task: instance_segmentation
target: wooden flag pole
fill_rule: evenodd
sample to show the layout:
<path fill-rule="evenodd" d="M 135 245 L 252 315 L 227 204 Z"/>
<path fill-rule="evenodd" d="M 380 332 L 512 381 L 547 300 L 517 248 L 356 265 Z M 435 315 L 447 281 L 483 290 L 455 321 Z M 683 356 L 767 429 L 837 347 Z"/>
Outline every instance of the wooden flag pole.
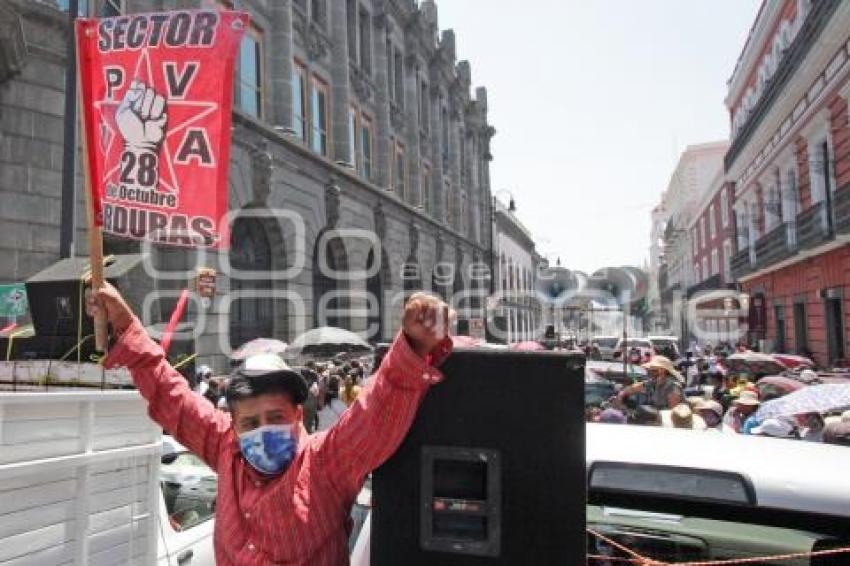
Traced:
<path fill-rule="evenodd" d="M 83 123 L 81 128 L 82 154 L 84 178 L 84 186 L 86 198 L 86 214 L 88 230 L 91 272 L 91 286 L 94 291 L 104 286 L 103 263 L 103 242 L 102 227 L 97 224 L 95 217 L 95 206 L 88 153 L 87 133 L 85 121 L 85 111 L 81 85 L 80 46 L 79 37 L 77 37 L 77 47 L 76 51 L 77 65 L 77 76 L 80 107 L 79 116 Z M 108 331 L 106 313 L 102 311 L 93 319 L 96 351 L 106 353 L 108 345 Z M 75 35 L 78 29 L 75 25 Z"/>

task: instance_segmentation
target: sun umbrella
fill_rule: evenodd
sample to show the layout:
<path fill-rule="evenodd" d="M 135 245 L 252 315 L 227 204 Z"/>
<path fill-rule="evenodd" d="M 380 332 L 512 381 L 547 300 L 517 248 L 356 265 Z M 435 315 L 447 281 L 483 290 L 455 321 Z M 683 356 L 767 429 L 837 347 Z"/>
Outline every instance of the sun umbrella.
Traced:
<path fill-rule="evenodd" d="M 534 341 L 525 341 L 512 344 L 510 349 L 514 351 L 539 351 L 546 350 L 544 346 L 538 342 Z"/>
<path fill-rule="evenodd" d="M 805 384 L 798 380 L 789 377 L 781 376 L 767 376 L 762 378 L 757 382 L 760 387 L 762 384 L 774 386 L 786 392 L 793 392 L 803 388 Z"/>
<path fill-rule="evenodd" d="M 288 345 L 284 342 L 280 340 L 268 338 L 257 338 L 243 344 L 230 356 L 235 360 L 243 360 L 251 356 L 259 354 L 281 354 L 287 349 Z"/>
<path fill-rule="evenodd" d="M 746 373 L 758 376 L 765 375 L 779 374 L 788 369 L 784 364 L 770 355 L 757 352 L 748 351 L 734 354 L 723 360 L 723 364 L 729 373 Z"/>
<path fill-rule="evenodd" d="M 759 396 L 764 402 L 781 397 L 803 388 L 806 384 L 794 378 L 783 376 L 767 376 L 760 379 L 756 386 L 759 392 Z"/>
<path fill-rule="evenodd" d="M 452 336 L 452 343 L 455 348 L 473 348 L 482 345 L 482 340 L 468 336 L 462 335 L 457 336 Z"/>
<path fill-rule="evenodd" d="M 318 353 L 325 352 L 334 353 L 342 351 L 370 351 L 374 349 L 356 333 L 341 328 L 333 327 L 319 327 L 308 331 L 298 336 L 287 349 L 286 355 L 304 353 Z"/>
<path fill-rule="evenodd" d="M 772 357 L 791 369 L 801 366 L 811 367 L 814 365 L 811 359 L 803 356 L 788 354 L 773 353 Z"/>
<path fill-rule="evenodd" d="M 806 387 L 780 398 L 762 404 L 756 415 L 756 419 L 762 422 L 766 419 L 770 418 L 808 413 L 823 413 L 842 409 L 850 407 L 850 384 L 823 384 Z"/>

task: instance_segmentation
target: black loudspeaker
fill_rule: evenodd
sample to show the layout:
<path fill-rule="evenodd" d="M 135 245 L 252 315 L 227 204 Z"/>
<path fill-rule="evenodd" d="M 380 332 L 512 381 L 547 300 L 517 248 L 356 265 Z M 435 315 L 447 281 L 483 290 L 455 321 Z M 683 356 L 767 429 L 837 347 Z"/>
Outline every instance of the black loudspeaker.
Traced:
<path fill-rule="evenodd" d="M 93 330 L 93 321 L 80 310 L 80 301 L 81 277 L 90 264 L 88 257 L 62 259 L 26 281 L 28 301 L 36 336 L 77 336 L 81 316 L 82 336 L 91 334 Z M 141 316 L 141 309 L 146 293 L 154 289 L 154 282 L 144 271 L 142 254 L 113 255 L 104 270 L 104 277 L 119 290 L 135 312 Z"/>
<path fill-rule="evenodd" d="M 373 496 L 371 554 L 371 566 L 439 566 L 585 564 L 586 547 L 585 520 L 586 491 L 584 401 L 584 357 L 578 354 L 474 350 L 455 351 L 442 367 L 447 379 L 429 391 L 404 442 L 394 456 L 374 472 L 372 484 Z"/>

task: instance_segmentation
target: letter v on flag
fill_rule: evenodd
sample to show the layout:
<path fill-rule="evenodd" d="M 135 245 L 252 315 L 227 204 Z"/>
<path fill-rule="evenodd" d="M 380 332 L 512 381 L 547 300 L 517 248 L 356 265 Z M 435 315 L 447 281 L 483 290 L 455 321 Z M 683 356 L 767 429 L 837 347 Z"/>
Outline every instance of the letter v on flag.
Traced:
<path fill-rule="evenodd" d="M 187 10 L 96 19 L 78 19 L 76 27 L 82 112 L 87 151 L 87 168 L 94 206 L 94 223 L 107 233 L 124 238 L 151 240 L 161 244 L 222 249 L 229 246 L 229 230 L 224 221 L 227 212 L 234 68 L 236 55 L 249 20 L 247 13 L 212 10 Z"/>

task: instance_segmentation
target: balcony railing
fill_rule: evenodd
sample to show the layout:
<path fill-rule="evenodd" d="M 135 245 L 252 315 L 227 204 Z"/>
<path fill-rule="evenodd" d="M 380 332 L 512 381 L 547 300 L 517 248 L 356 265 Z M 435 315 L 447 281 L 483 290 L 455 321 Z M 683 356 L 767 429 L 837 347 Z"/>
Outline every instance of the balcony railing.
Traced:
<path fill-rule="evenodd" d="M 789 245 L 788 230 L 787 224 L 783 223 L 773 229 L 757 241 L 755 248 L 756 263 L 759 268 L 767 266 L 790 257 L 794 251 Z"/>
<path fill-rule="evenodd" d="M 738 279 L 754 270 L 750 260 L 750 247 L 746 247 L 734 254 L 730 262 L 733 279 Z"/>
<path fill-rule="evenodd" d="M 831 236 L 828 231 L 827 224 L 825 203 L 822 201 L 812 206 L 798 215 L 797 220 L 797 241 L 799 249 L 810 249 L 828 240 Z"/>
<path fill-rule="evenodd" d="M 843 234 L 850 233 L 850 184 L 838 190 L 834 194 L 835 224 L 836 232 Z"/>

